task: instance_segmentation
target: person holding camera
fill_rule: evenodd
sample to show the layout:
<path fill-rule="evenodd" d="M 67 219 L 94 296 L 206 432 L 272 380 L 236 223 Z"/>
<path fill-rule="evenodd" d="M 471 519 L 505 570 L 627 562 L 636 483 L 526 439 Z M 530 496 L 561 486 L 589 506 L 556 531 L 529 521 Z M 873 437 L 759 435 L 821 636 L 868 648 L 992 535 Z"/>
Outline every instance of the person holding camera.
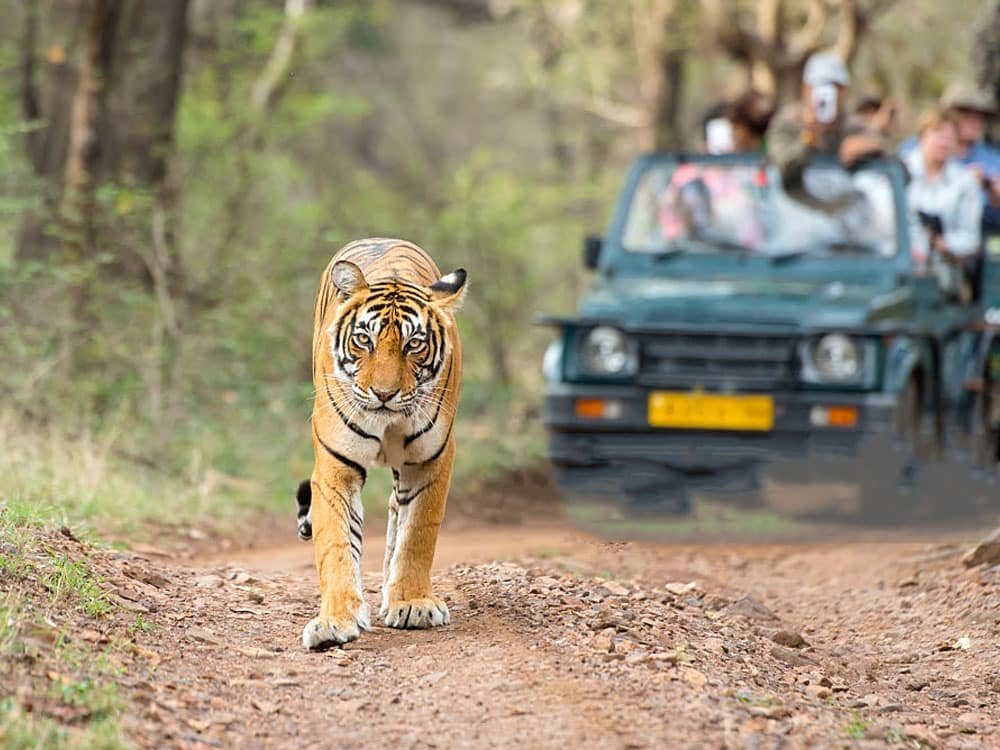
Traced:
<path fill-rule="evenodd" d="M 971 297 L 970 276 L 982 243 L 981 220 L 983 205 L 980 199 L 978 182 L 970 171 L 954 159 L 959 145 L 959 124 L 953 112 L 936 110 L 923 114 L 919 121 L 919 138 L 917 146 L 904 159 L 911 176 L 907 189 L 908 206 L 916 220 L 913 225 L 921 229 L 914 235 L 913 252 L 918 266 L 931 269 L 938 277 L 944 287 L 966 303 Z"/>
<path fill-rule="evenodd" d="M 882 135 L 859 119 L 850 117 L 846 108 L 849 74 L 843 61 L 833 52 L 819 52 L 810 57 L 803 71 L 802 100 L 784 106 L 771 120 L 766 136 L 768 156 L 778 168 L 786 193 L 799 200 L 818 208 L 824 208 L 823 200 L 809 194 L 803 183 L 803 173 L 810 158 L 816 154 L 828 154 L 837 157 L 846 168 L 851 168 L 863 160 L 885 154 L 885 145 Z"/>
<path fill-rule="evenodd" d="M 983 235 L 1000 236 L 1000 151 L 986 143 L 985 136 L 988 121 L 998 113 L 991 94 L 964 81 L 956 80 L 949 83 L 940 99 L 940 107 L 954 118 L 958 135 L 957 145 L 953 158 L 968 169 L 979 185 L 983 204 L 982 219 Z M 919 137 L 907 139 L 900 147 L 899 152 L 904 161 L 918 148 Z"/>

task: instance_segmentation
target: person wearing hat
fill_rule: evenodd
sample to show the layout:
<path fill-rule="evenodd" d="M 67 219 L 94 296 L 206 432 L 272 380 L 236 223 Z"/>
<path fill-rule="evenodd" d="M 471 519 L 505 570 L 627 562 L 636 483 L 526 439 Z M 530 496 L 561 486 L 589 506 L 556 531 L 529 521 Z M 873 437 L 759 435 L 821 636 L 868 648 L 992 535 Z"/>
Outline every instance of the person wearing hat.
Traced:
<path fill-rule="evenodd" d="M 990 94 L 966 82 L 958 80 L 948 84 L 940 99 L 940 107 L 954 116 L 957 126 L 958 141 L 954 159 L 969 169 L 981 188 L 983 205 L 982 220 L 982 230 L 985 235 L 1000 235 L 1000 151 L 984 143 L 987 121 L 998 112 Z M 914 138 L 906 141 L 900 148 L 900 155 L 905 159 L 917 146 L 918 140 Z"/>
<path fill-rule="evenodd" d="M 918 266 L 933 270 L 944 288 L 966 302 L 971 298 L 971 279 L 981 244 L 981 216 L 983 207 L 978 195 L 979 186 L 970 171 L 954 159 L 959 139 L 959 117 L 953 110 L 938 110 L 926 111 L 919 119 L 919 145 L 906 156 L 905 163 L 911 177 L 907 189 L 907 200 L 914 228 L 920 227 L 921 232 L 914 231 L 912 253 Z"/>
<path fill-rule="evenodd" d="M 958 147 L 956 155 L 959 162 L 967 166 L 982 187 L 984 207 L 982 220 L 984 234 L 1000 234 L 1000 151 L 985 144 L 985 136 L 988 119 L 997 114 L 992 95 L 971 85 L 958 81 L 949 86 L 942 96 L 942 106 L 956 115 L 958 127 Z"/>
<path fill-rule="evenodd" d="M 854 118 L 850 118 L 846 110 L 847 90 L 850 80 L 845 63 L 833 52 L 819 52 L 809 58 L 804 68 L 802 86 L 802 100 L 784 106 L 769 123 L 766 136 L 768 156 L 778 168 L 787 194 L 817 208 L 823 208 L 823 201 L 809 194 L 803 183 L 803 172 L 810 158 L 816 154 L 830 154 L 838 157 L 845 166 L 850 167 L 863 159 L 884 153 L 884 142 L 881 134 Z"/>

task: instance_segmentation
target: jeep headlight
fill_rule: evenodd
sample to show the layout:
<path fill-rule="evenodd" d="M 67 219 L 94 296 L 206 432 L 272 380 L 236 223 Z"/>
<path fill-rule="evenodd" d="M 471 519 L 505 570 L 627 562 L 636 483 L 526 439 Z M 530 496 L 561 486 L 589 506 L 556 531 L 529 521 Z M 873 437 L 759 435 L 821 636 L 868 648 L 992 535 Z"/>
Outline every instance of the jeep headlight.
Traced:
<path fill-rule="evenodd" d="M 591 330 L 584 336 L 580 350 L 581 362 L 588 372 L 600 375 L 621 375 L 634 371 L 637 359 L 634 345 L 623 332 L 615 328 L 607 326 L 600 326 Z"/>
<path fill-rule="evenodd" d="M 806 382 L 822 384 L 844 384 L 870 386 L 875 374 L 875 345 L 873 341 L 865 340 L 839 333 L 833 333 L 803 342 L 800 348 L 800 360 L 802 364 L 802 379 Z"/>

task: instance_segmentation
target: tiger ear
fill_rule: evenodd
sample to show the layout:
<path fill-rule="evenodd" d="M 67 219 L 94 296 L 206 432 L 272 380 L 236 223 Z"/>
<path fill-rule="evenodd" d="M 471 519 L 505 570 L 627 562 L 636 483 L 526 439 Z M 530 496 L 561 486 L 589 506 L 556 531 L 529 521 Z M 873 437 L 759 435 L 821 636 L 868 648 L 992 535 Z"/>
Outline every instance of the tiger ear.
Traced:
<path fill-rule="evenodd" d="M 366 290 L 368 286 L 362 271 L 358 266 L 349 261 L 338 261 L 331 270 L 330 275 L 331 281 L 340 293 L 342 298 L 346 299 L 360 291 Z"/>
<path fill-rule="evenodd" d="M 465 269 L 459 268 L 436 281 L 429 288 L 431 300 L 442 308 L 456 310 L 460 308 L 465 296 L 467 275 Z"/>

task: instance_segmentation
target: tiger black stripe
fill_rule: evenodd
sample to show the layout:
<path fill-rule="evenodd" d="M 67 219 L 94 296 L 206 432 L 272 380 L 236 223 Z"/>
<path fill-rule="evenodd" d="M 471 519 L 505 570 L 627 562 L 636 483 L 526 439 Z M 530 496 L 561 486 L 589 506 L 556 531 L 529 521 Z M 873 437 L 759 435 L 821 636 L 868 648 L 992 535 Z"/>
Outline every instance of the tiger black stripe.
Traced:
<path fill-rule="evenodd" d="M 317 440 L 328 454 L 346 466 L 358 473 L 363 483 L 367 480 L 367 472 L 363 466 L 336 451 L 327 444 L 319 435 L 314 426 L 313 432 Z"/>
<path fill-rule="evenodd" d="M 381 444 L 381 438 L 366 432 L 359 426 L 347 418 L 340 409 L 330 390 L 329 384 L 326 384 L 326 390 L 329 400 L 338 416 L 345 425 L 354 433 L 365 439 L 372 440 Z"/>
<path fill-rule="evenodd" d="M 453 423 L 449 428 L 444 440 L 436 452 L 426 460 L 418 462 L 405 462 L 404 465 L 415 466 L 423 466 L 431 463 L 441 456 L 448 444 L 452 431 Z"/>
<path fill-rule="evenodd" d="M 448 369 L 443 381 L 444 386 L 441 390 L 437 403 L 435 412 L 428 424 L 421 428 L 416 432 L 404 438 L 404 447 L 408 447 L 410 444 L 433 428 L 437 422 L 443 402 L 448 392 L 447 386 L 451 373 L 453 361 L 449 361 Z"/>
<path fill-rule="evenodd" d="M 411 492 L 404 497 L 400 495 L 398 491 L 396 497 L 398 505 L 405 506 L 409 504 L 414 500 L 431 485 L 428 483 L 416 490 Z"/>

